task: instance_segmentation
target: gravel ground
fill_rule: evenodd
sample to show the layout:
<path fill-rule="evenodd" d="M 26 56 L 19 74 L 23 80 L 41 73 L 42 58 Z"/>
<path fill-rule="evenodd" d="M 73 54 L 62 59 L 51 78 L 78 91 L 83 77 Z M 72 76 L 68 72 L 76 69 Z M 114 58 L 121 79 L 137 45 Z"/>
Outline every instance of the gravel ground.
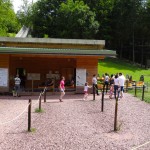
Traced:
<path fill-rule="evenodd" d="M 31 127 L 37 131 L 33 132 L 27 132 L 28 122 L 28 116 L 27 109 L 29 96 L 23 96 L 18 98 L 9 96 L 1 96 L 0 99 L 0 150 L 131 150 L 140 145 L 146 144 L 136 149 L 139 150 L 150 150 L 150 105 L 128 94 L 125 94 L 125 97 L 118 102 L 118 125 L 120 129 L 117 133 L 113 131 L 114 125 L 115 99 L 110 100 L 107 95 L 105 96 L 104 107 L 104 112 L 101 112 L 101 96 L 96 96 L 96 100 L 92 101 L 93 97 L 91 94 L 86 101 L 82 100 L 83 95 L 68 95 L 66 94 L 63 102 L 58 102 L 58 95 L 47 96 L 47 103 L 42 102 L 42 109 L 45 111 L 42 113 L 35 113 L 35 108 L 38 108 L 38 96 L 34 96 L 30 97 L 33 101 L 32 102 L 32 122 Z M 20 115 L 15 121 L 10 121 L 16 118 L 19 114 Z M 24 112 L 21 116 L 20 114 L 24 111 Z"/>

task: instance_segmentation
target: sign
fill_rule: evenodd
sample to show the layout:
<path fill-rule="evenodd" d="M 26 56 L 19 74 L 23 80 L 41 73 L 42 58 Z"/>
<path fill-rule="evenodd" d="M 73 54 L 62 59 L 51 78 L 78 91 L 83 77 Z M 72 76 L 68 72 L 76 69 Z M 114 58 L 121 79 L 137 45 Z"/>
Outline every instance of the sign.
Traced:
<path fill-rule="evenodd" d="M 40 74 L 38 73 L 28 73 L 27 76 L 27 80 L 40 80 Z"/>
<path fill-rule="evenodd" d="M 6 68 L 0 68 L 0 87 L 8 87 L 8 69 Z"/>
<path fill-rule="evenodd" d="M 76 72 L 76 86 L 84 86 L 86 81 L 86 69 L 78 69 L 77 67 Z"/>

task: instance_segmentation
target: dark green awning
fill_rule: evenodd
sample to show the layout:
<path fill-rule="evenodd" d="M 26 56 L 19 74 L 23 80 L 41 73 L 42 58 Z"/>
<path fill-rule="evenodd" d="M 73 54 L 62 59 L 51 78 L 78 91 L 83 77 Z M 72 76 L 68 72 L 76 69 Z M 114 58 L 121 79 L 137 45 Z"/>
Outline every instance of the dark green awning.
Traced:
<path fill-rule="evenodd" d="M 58 49 L 42 48 L 28 48 L 12 47 L 0 47 L 0 54 L 47 54 L 51 55 L 55 54 L 60 55 L 92 55 L 90 56 L 96 55 L 113 56 L 117 55 L 116 54 L 116 51 L 110 50 L 92 50 L 70 49 Z"/>

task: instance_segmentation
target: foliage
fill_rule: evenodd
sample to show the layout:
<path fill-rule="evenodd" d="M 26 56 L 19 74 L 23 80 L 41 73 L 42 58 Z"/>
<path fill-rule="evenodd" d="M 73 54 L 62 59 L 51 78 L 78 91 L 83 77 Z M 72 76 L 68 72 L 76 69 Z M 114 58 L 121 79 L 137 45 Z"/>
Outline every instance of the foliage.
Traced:
<path fill-rule="evenodd" d="M 144 0 L 115 0 L 115 1 L 112 13 L 112 19 L 113 17 L 112 25 L 113 29 L 112 34 L 113 39 L 112 39 L 111 43 L 114 49 L 116 49 L 119 56 L 121 58 L 123 57 L 133 61 L 133 63 L 136 62 L 143 64 L 141 65 L 146 65 L 146 61 L 143 61 L 147 59 L 145 53 L 146 55 L 147 51 L 142 45 L 146 45 L 144 43 L 148 42 L 146 41 L 143 35 L 148 31 L 147 28 L 148 30 L 145 20 L 144 22 L 146 14 L 148 14 L 146 11 L 146 9 L 145 4 L 147 3 L 142 1 Z M 137 57 L 140 55 L 141 55 L 141 57 Z"/>
<path fill-rule="evenodd" d="M 32 25 L 32 35 L 35 37 L 44 37 L 45 34 L 52 38 L 55 37 L 55 36 L 57 29 L 55 26 L 56 22 L 55 23 L 57 15 L 59 8 L 61 4 L 64 0 L 40 0 L 33 4 L 32 9 L 31 19 Z"/>
<path fill-rule="evenodd" d="M 114 0 L 84 0 L 85 3 L 89 6 L 92 11 L 96 13 L 96 19 L 99 23 L 100 25 L 97 33 L 96 36 L 97 39 L 105 39 L 106 41 L 106 46 L 107 46 L 112 38 L 111 36 L 111 32 L 113 29 L 111 27 L 111 23 L 113 18 L 111 18 L 111 14 L 113 9 Z"/>
<path fill-rule="evenodd" d="M 93 39 L 98 30 L 99 24 L 96 20 L 95 22 L 95 13 L 93 13 L 87 5 L 85 5 L 83 1 L 78 1 L 78 0 L 74 2 L 73 0 L 67 0 L 67 2 L 66 3 L 62 3 L 58 12 L 58 16 L 56 19 L 57 25 L 56 23 L 56 28 L 57 30 L 56 35 L 61 38 L 72 38 L 85 39 L 83 38 L 90 39 L 88 38 Z"/>
<path fill-rule="evenodd" d="M 95 13 L 92 12 L 87 5 L 85 5 L 83 1 L 80 1 L 76 0 L 75 2 L 72 0 L 67 0 L 67 2 L 60 0 L 55 1 L 57 0 L 48 1 L 50 0 L 46 0 L 44 1 L 38 1 L 32 8 L 32 14 L 33 32 L 33 36 L 42 37 L 46 34 L 50 37 L 59 38 L 82 38 L 80 39 L 87 38 L 94 38 L 94 36 L 97 32 L 98 30 L 99 24 L 95 19 Z"/>
<path fill-rule="evenodd" d="M 27 26 L 32 26 L 31 19 L 32 9 L 32 5 L 34 5 L 30 3 L 29 0 L 22 0 L 23 2 L 23 4 L 17 12 L 17 17 L 22 26 L 24 25 Z"/>
<path fill-rule="evenodd" d="M 11 4 L 10 0 L 0 0 L 0 15 L 1 13 L 0 18 L 0 36 L 8 36 L 8 33 L 14 33 L 18 32 L 19 28 L 20 28 L 20 24 L 19 24 L 16 16 Z"/>

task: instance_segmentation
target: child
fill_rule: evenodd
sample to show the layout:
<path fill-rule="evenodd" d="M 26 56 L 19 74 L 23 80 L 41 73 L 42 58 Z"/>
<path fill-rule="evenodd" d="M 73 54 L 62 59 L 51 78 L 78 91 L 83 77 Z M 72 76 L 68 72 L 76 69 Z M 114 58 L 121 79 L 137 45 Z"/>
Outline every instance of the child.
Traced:
<path fill-rule="evenodd" d="M 65 77 L 61 77 L 63 78 L 61 79 L 59 87 L 60 87 L 60 91 L 61 95 L 60 93 L 60 99 L 59 97 L 60 102 L 63 102 L 62 99 L 64 97 L 65 93 L 65 84 L 64 80 L 65 82 Z"/>
<path fill-rule="evenodd" d="M 87 82 L 86 81 L 84 88 L 84 95 L 83 100 L 87 100 L 88 94 L 88 88 L 92 88 L 90 86 L 89 87 Z"/>
<path fill-rule="evenodd" d="M 114 85 L 112 84 L 110 86 L 109 97 L 111 100 L 114 92 Z"/>

